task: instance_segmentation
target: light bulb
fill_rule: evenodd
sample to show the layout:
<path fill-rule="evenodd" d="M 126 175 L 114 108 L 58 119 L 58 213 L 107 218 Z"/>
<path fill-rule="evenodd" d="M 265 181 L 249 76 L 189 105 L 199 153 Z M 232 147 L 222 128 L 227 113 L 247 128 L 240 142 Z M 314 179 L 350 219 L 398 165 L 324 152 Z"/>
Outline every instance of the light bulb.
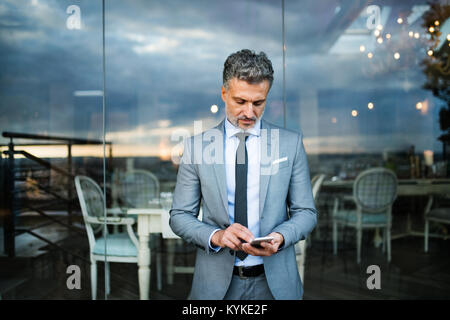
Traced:
<path fill-rule="evenodd" d="M 216 113 L 218 112 L 218 106 L 216 105 L 212 105 L 210 109 L 211 113 L 215 114 Z"/>

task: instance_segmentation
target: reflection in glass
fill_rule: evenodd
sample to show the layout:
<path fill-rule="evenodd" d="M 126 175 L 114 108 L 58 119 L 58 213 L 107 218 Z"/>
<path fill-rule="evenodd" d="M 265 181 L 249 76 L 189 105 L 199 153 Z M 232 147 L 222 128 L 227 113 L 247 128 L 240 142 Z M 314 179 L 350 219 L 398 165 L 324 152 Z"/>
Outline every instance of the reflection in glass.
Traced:
<path fill-rule="evenodd" d="M 99 182 L 103 181 L 102 122 L 101 22 L 101 1 L 67 1 L 47 0 L 19 1 L 5 0 L 0 3 L 0 103 L 2 135 L 0 139 L 0 195 L 1 213 L 0 231 L 2 251 L 0 278 L 0 295 L 6 299 L 90 299 L 89 261 L 89 246 L 74 184 L 74 176 L 80 174 L 87 175 Z M 4 281 L 10 284 L 3 288 Z"/>

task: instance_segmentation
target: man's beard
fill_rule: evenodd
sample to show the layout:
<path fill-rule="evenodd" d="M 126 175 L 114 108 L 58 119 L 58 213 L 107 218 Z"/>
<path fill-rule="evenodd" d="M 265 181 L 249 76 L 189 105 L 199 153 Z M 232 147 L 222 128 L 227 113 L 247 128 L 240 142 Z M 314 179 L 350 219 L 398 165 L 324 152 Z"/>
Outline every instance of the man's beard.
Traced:
<path fill-rule="evenodd" d="M 252 125 L 250 125 L 243 130 L 248 130 L 254 127 L 255 123 L 260 119 L 261 119 L 264 113 L 264 111 L 259 118 L 255 116 L 250 118 L 249 118 L 245 116 L 240 116 L 235 118 L 230 116 L 227 113 L 227 117 L 231 124 L 237 128 L 242 129 L 244 129 L 239 126 L 239 120 L 250 120 L 254 121 Z"/>

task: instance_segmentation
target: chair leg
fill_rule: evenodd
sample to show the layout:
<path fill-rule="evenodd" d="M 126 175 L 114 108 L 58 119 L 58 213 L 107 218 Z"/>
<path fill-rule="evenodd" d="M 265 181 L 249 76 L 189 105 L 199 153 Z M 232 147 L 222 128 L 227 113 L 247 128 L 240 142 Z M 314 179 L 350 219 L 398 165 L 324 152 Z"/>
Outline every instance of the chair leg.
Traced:
<path fill-rule="evenodd" d="M 97 288 L 97 265 L 95 260 L 91 260 L 91 288 L 92 300 L 96 300 Z"/>
<path fill-rule="evenodd" d="M 301 280 L 304 286 L 304 275 L 305 265 L 307 250 L 307 245 L 308 239 L 307 237 L 304 241 L 306 242 L 303 244 L 302 253 L 301 251 L 302 256 L 301 271 Z"/>
<path fill-rule="evenodd" d="M 333 221 L 333 254 L 336 255 L 337 255 L 338 245 L 338 229 L 337 222 L 335 221 Z"/>
<path fill-rule="evenodd" d="M 161 259 L 162 261 L 162 256 L 160 252 L 157 252 L 156 257 L 156 264 L 157 264 L 156 268 L 157 278 L 157 287 L 158 291 L 161 291 L 162 289 L 162 264 Z"/>
<path fill-rule="evenodd" d="M 315 235 L 317 240 L 320 240 L 321 239 L 320 226 L 318 222 L 317 221 L 316 228 L 315 226 L 316 231 Z"/>
<path fill-rule="evenodd" d="M 168 241 L 167 252 L 168 250 L 167 259 L 167 284 L 172 285 L 174 281 L 174 267 L 175 253 L 176 239 L 169 239 Z"/>
<path fill-rule="evenodd" d="M 428 246 L 429 230 L 429 224 L 428 220 L 425 220 L 425 224 L 424 241 L 424 250 L 426 254 L 428 251 Z"/>
<path fill-rule="evenodd" d="M 391 260 L 391 232 L 390 228 L 387 228 L 386 232 L 387 254 L 387 259 L 389 263 Z"/>
<path fill-rule="evenodd" d="M 386 241 L 387 233 L 386 229 L 383 229 L 383 237 L 382 252 L 385 253 L 386 251 Z"/>
<path fill-rule="evenodd" d="M 108 262 L 105 263 L 106 280 L 105 287 L 106 295 L 109 295 L 110 293 L 110 263 Z"/>
<path fill-rule="evenodd" d="M 362 229 L 357 229 L 357 264 L 360 264 L 361 260 L 361 253 L 362 235 Z"/>
<path fill-rule="evenodd" d="M 300 265 L 299 272 L 301 281 L 303 286 L 304 286 L 304 265 Z"/>

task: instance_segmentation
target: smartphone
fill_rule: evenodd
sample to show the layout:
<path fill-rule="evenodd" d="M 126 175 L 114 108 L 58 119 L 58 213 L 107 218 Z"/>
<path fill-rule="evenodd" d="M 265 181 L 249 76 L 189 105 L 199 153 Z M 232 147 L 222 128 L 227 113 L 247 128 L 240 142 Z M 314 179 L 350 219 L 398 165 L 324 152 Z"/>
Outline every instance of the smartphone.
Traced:
<path fill-rule="evenodd" d="M 275 239 L 273 238 L 275 237 L 258 237 L 260 238 L 255 238 L 250 244 L 253 246 L 257 247 L 261 247 L 260 244 L 262 242 L 269 242 Z"/>

